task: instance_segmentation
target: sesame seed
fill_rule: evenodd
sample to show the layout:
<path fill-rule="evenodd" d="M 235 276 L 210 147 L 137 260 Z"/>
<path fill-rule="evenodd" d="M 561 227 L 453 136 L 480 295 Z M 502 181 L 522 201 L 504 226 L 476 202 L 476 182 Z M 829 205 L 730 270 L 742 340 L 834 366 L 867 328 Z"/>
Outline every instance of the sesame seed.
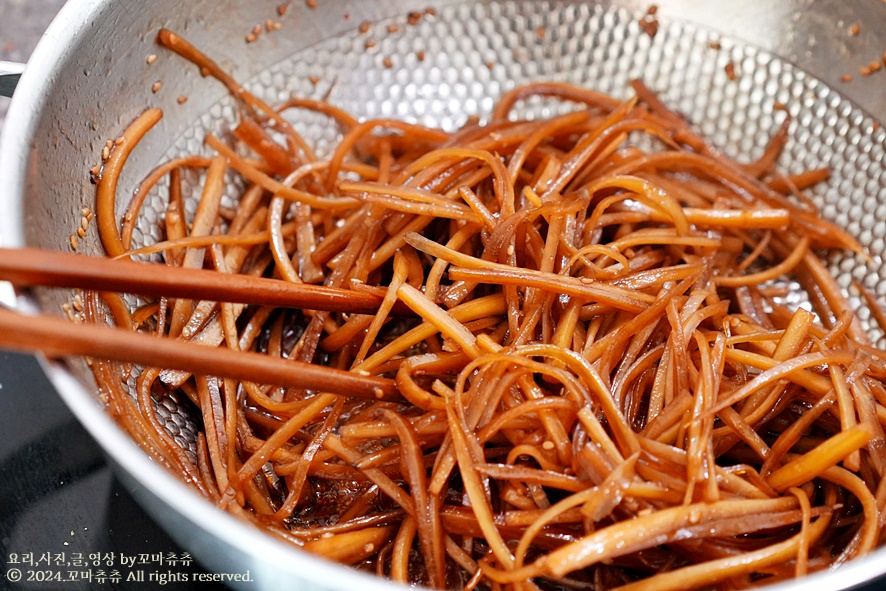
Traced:
<path fill-rule="evenodd" d="M 359 31 L 361 34 L 365 34 L 370 30 L 371 24 L 369 21 L 363 21 L 359 26 Z"/>
<path fill-rule="evenodd" d="M 86 232 L 82 227 L 78 227 L 76 231 L 76 235 L 80 238 L 85 238 L 86 234 Z"/>
<path fill-rule="evenodd" d="M 69 238 L 70 246 L 72 250 L 76 251 L 78 248 L 79 242 L 77 236 L 72 234 Z"/>
<path fill-rule="evenodd" d="M 644 33 L 653 39 L 655 37 L 658 31 L 659 25 L 658 21 L 651 15 L 646 15 L 640 21 L 640 26 Z"/>
<path fill-rule="evenodd" d="M 316 85 L 319 81 L 319 77 L 316 75 L 312 75 L 309 77 L 309 81 L 310 81 L 312 85 Z"/>
<path fill-rule="evenodd" d="M 387 32 L 390 33 L 395 33 L 399 31 L 399 27 L 395 24 L 392 24 L 387 26 Z"/>
<path fill-rule="evenodd" d="M 317 8 L 317 0 L 306 0 L 305 3 L 308 8 L 313 10 Z"/>
<path fill-rule="evenodd" d="M 853 79 L 852 75 L 848 74 L 844 74 L 840 77 L 840 81 L 846 83 L 851 82 Z"/>
<path fill-rule="evenodd" d="M 183 96 L 179 96 L 177 99 L 178 104 L 182 104 L 186 103 L 188 99 L 186 96 L 182 95 Z"/>
<path fill-rule="evenodd" d="M 156 61 L 157 57 L 157 55 L 155 54 L 151 54 L 147 56 L 146 61 L 147 64 L 152 64 Z"/>
<path fill-rule="evenodd" d="M 277 8 L 277 14 L 282 17 L 283 16 L 287 13 L 291 5 L 291 3 L 283 3 L 285 4 L 278 5 Z"/>
<path fill-rule="evenodd" d="M 859 34 L 860 30 L 860 26 L 858 23 L 854 23 L 856 24 L 851 25 L 848 31 L 850 36 L 856 36 Z"/>
<path fill-rule="evenodd" d="M 365 42 L 364 46 L 367 50 L 376 46 L 376 41 L 372 40 L 373 39 L 369 39 Z"/>
<path fill-rule="evenodd" d="M 425 55 L 424 51 L 421 51 L 421 50 L 417 52 L 416 56 L 419 62 L 424 61 L 425 57 Z"/>
<path fill-rule="evenodd" d="M 162 87 L 162 82 L 158 81 L 152 85 L 151 89 L 153 93 L 157 93 Z"/>
<path fill-rule="evenodd" d="M 728 79 L 732 81 L 736 80 L 737 77 L 734 62 L 728 62 L 725 67 L 725 72 Z"/>
<path fill-rule="evenodd" d="M 391 68 L 393 65 L 391 58 L 388 57 L 384 58 L 383 63 L 386 68 Z"/>

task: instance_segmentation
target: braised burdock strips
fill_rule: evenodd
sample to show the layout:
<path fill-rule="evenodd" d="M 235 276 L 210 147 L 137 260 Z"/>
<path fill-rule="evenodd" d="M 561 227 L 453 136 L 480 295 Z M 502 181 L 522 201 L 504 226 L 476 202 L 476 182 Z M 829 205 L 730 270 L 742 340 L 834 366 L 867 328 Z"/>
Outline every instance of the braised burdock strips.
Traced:
<path fill-rule="evenodd" d="M 122 134 L 99 174 L 95 212 L 108 257 L 154 256 L 159 266 L 270 279 L 372 295 L 376 310 L 335 311 L 164 295 L 134 309 L 113 293 L 84 292 L 84 317 L 102 324 L 109 309 L 117 326 L 229 354 L 246 351 L 371 379 L 394 380 L 390 395 L 378 400 L 283 384 L 92 359 L 92 369 L 110 410 L 147 452 L 223 508 L 311 552 L 400 581 L 440 588 L 653 590 L 751 587 L 826 569 L 872 551 L 884 532 L 886 388 L 884 358 L 820 257 L 828 249 L 862 250 L 846 232 L 821 218 L 802 192 L 828 173 L 781 174 L 773 167 L 787 139 L 787 121 L 760 158 L 739 163 L 724 157 L 639 82 L 627 102 L 559 83 L 530 84 L 504 95 L 486 123 L 469 122 L 453 133 L 395 120 L 359 120 L 328 103 L 297 99 L 274 107 L 258 99 L 182 38 L 164 29 L 157 41 L 230 89 L 241 114 L 229 137 L 208 135 L 203 153 L 163 163 L 143 182 L 126 211 L 116 211 L 117 179 L 127 157 L 163 114 L 150 108 Z M 171 394 L 193 409 L 202 430 L 192 451 L 181 448 L 159 420 L 155 402 Z M 144 196 L 159 182 L 168 183 L 170 196 L 159 244 L 133 245 Z M 323 114 L 342 135 L 331 154 L 321 157 L 288 121 L 303 110 Z M 575 107 L 549 119 L 519 120 L 513 107 L 538 96 Z M 234 173 L 246 188 L 233 208 L 222 203 L 226 178 Z M 202 177 L 196 194 L 189 194 L 180 178 L 195 171 Z M 197 203 L 193 217 L 184 214 L 188 199 Z"/>

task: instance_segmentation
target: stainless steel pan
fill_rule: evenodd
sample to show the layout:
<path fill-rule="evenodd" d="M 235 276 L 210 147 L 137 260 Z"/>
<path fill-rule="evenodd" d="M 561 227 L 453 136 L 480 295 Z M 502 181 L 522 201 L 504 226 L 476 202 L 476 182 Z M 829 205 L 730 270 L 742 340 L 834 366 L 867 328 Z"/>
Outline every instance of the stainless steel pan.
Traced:
<path fill-rule="evenodd" d="M 27 245 L 66 250 L 83 208 L 94 201 L 87 171 L 98 161 L 102 146 L 148 105 L 163 107 L 166 117 L 130 159 L 121 183 L 120 200 L 157 161 L 172 154 L 199 149 L 208 113 L 231 120 L 234 112 L 224 90 L 154 46 L 154 35 L 162 25 L 182 33 L 265 99 L 279 99 L 293 92 L 324 97 L 363 116 L 389 114 L 454 128 L 468 115 L 487 113 L 494 98 L 517 83 L 534 79 L 566 79 L 624 96 L 629 79 L 640 76 L 731 154 L 750 159 L 780 122 L 775 103 L 785 104 L 795 119 L 787 157 L 804 167 L 828 164 L 835 170 L 832 184 L 814 194 L 825 215 L 846 226 L 873 252 L 875 263 L 867 268 L 857 259 L 838 255 L 828 261 L 845 285 L 853 276 L 881 296 L 886 295 L 886 161 L 886 131 L 876 123 L 886 117 L 886 71 L 863 77 L 858 70 L 886 50 L 886 6 L 881 0 L 752 2 L 678 0 L 658 2 L 658 32 L 652 37 L 639 24 L 649 4 L 631 0 L 609 3 L 501 0 L 462 3 L 455 0 L 319 1 L 315 8 L 296 1 L 284 18 L 276 12 L 282 0 L 154 0 L 73 0 L 58 16 L 28 65 L 12 103 L 0 149 L 0 236 L 5 245 Z M 253 581 L 238 585 L 249 589 L 392 589 L 390 583 L 329 563 L 282 544 L 213 507 L 148 459 L 101 409 L 84 366 L 44 364 L 58 392 L 111 458 L 135 495 L 163 526 L 210 569 L 230 573 L 250 571 Z M 874 555 L 803 581 L 779 585 L 777 589 L 845 589 L 886 574 L 886 548 Z M 65 293 L 38 291 L 17 298 L 20 308 L 59 312 Z M 247 44 L 245 37 L 268 18 L 282 23 L 282 28 Z M 406 25 L 406 14 L 432 5 L 437 13 L 413 28 Z M 92 234 L 79 244 L 81 252 L 98 252 L 97 239 Z M 297 122 L 308 135 L 320 135 L 309 120 Z M 154 230 L 149 221 L 138 228 L 143 239 Z M 358 30 L 363 21 L 377 23 L 367 35 Z M 160 193 L 147 201 L 149 210 L 163 201 Z M 540 112 L 550 107 L 537 103 L 526 108 Z M 149 65 L 148 55 L 162 54 Z"/>

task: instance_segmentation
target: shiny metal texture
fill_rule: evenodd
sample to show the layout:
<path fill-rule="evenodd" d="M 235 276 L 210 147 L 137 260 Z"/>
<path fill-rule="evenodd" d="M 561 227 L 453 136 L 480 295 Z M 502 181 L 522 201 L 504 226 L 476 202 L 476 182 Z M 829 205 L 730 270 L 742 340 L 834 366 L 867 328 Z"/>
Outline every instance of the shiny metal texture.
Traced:
<path fill-rule="evenodd" d="M 880 1 L 711 2 L 683 0 L 659 1 L 654 35 L 640 23 L 650 5 L 632 0 L 621 2 L 494 0 L 478 2 L 412 0 L 293 3 L 285 16 L 278 16 L 280 0 L 156 2 L 74 0 L 61 12 L 30 62 L 15 95 L 0 150 L 0 237 L 5 245 L 25 245 L 70 250 L 69 237 L 94 197 L 87 171 L 99 161 L 102 147 L 146 106 L 161 106 L 166 115 L 128 161 L 117 195 L 122 209 L 138 181 L 159 161 L 178 154 L 203 151 L 202 140 L 209 127 L 235 121 L 233 103 L 219 84 L 201 77 L 194 67 L 153 44 L 161 25 L 181 33 L 262 98 L 272 102 L 297 94 L 328 100 L 362 117 L 393 116 L 453 129 L 471 115 L 487 115 L 496 97 L 518 84 L 538 79 L 570 81 L 626 98 L 630 79 L 640 78 L 726 152 L 741 161 L 754 160 L 787 114 L 792 118 L 790 141 L 779 164 L 789 172 L 828 165 L 834 176 L 811 194 L 824 216 L 845 227 L 869 249 L 873 263 L 839 252 L 827 260 L 845 288 L 855 278 L 878 295 L 886 297 L 886 130 L 877 122 L 886 119 L 886 72 L 864 77 L 857 70 L 886 50 L 886 6 Z M 299 552 L 224 514 L 155 465 L 103 413 L 85 365 L 46 363 L 46 370 L 68 405 L 105 449 L 147 509 L 208 567 L 226 572 L 250 570 L 256 580 L 243 588 L 394 589 L 391 584 Z M 771 586 L 771 590 L 844 589 L 886 573 L 886 548 L 872 556 L 801 581 Z M 167 194 L 162 185 L 148 197 L 135 244 L 156 240 Z M 170 398 L 157 406 L 184 447 L 192 441 L 194 424 Z M 42 290 L 18 299 L 21 308 L 60 312 L 68 294 Z M 322 149 L 336 139 L 334 130 L 307 116 L 292 122 Z M 566 107 L 540 100 L 524 103 L 521 115 L 538 117 Z M 247 44 L 245 37 L 268 18 L 283 26 Z M 99 253 L 98 237 L 91 231 L 77 249 L 88 254 Z M 408 24 L 409 11 L 435 9 L 415 25 Z M 359 30 L 362 22 L 373 23 L 367 33 Z"/>

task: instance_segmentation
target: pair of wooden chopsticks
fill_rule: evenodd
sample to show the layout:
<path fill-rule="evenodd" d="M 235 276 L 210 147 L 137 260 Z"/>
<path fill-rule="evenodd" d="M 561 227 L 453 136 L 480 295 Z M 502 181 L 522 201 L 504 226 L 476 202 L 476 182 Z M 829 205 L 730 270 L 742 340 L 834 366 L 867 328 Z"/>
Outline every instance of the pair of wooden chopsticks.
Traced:
<path fill-rule="evenodd" d="M 401 400 L 392 380 L 252 353 L 199 345 L 102 326 L 77 324 L 47 315 L 26 316 L 6 309 L 0 309 L 0 348 L 30 352 L 41 352 L 49 357 L 84 356 L 277 385 L 383 400 Z M 0 279 L 11 282 L 17 287 L 45 286 L 114 291 L 148 296 L 197 299 L 326 311 L 375 314 L 383 299 L 375 294 L 313 285 L 297 284 L 271 279 L 201 270 L 185 270 L 164 265 L 98 258 L 30 248 L 14 249 L 0 248 Z M 407 307 L 399 306 L 392 313 L 411 314 Z"/>

